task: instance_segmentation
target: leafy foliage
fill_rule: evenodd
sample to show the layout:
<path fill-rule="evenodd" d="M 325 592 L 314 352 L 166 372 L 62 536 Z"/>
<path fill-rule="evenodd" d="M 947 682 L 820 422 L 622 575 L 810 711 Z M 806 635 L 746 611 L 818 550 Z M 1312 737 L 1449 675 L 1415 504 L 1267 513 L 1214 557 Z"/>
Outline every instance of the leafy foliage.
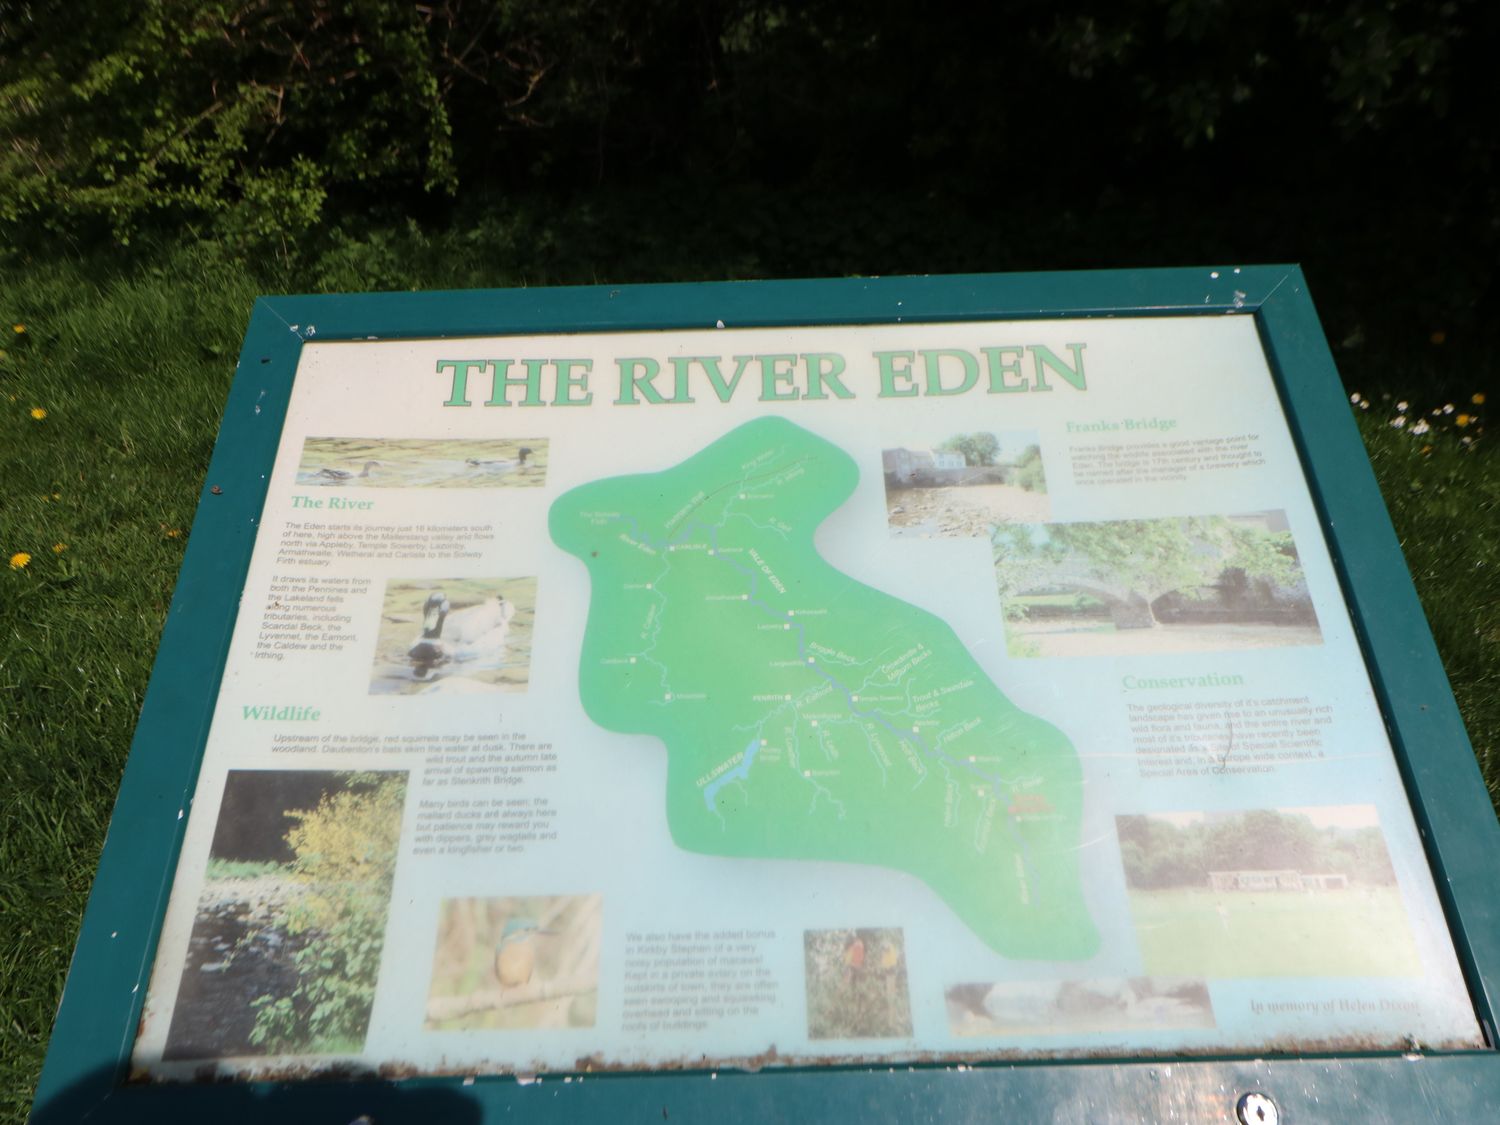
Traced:
<path fill-rule="evenodd" d="M 1255 810 L 1181 825 L 1156 817 L 1132 815 L 1116 817 L 1127 884 L 1136 890 L 1172 887 L 1207 887 L 1210 870 L 1296 870 L 1303 873 L 1344 874 L 1352 881 L 1392 887 L 1396 878 L 1379 828 L 1374 826 L 1317 828 L 1303 813 L 1276 810 Z"/>
<path fill-rule="evenodd" d="M 143 225 L 207 225 L 246 241 L 297 237 L 330 214 L 392 205 L 431 211 L 462 187 L 495 193 L 636 179 L 664 185 L 692 180 L 716 192 L 748 180 L 772 187 L 800 177 L 847 187 L 900 172 L 947 191 L 964 182 L 991 208 L 993 182 L 1013 183 L 1023 168 L 1049 191 L 1097 188 L 1098 168 L 1117 167 L 1127 177 L 1218 142 L 1274 140 L 1289 161 L 1318 155 L 1330 143 L 1367 139 L 1373 159 L 1393 134 L 1478 177 L 1497 156 L 1481 103 L 1487 73 L 1482 34 L 1497 18 L 1484 0 L 1352 0 L 1313 9 L 1281 0 L 1258 5 L 1151 0 L 1074 5 L 1063 15 L 1038 0 L 1010 0 L 955 18 L 904 5 L 748 0 L 486 0 L 287 0 L 144 0 L 131 4 L 41 5 L 25 0 L 0 0 L 0 226 L 87 232 L 101 223 L 123 239 Z M 824 256 L 841 239 L 894 242 L 881 226 L 815 231 Z M 1451 151 L 1425 140 L 1434 123 L 1454 119 L 1467 144 Z"/>
<path fill-rule="evenodd" d="M 964 457 L 965 464 L 970 467 L 979 467 L 993 465 L 1000 448 L 998 437 L 993 433 L 983 432 L 956 434 L 942 442 L 937 448 L 944 451 L 960 452 Z"/>
<path fill-rule="evenodd" d="M 275 876 L 282 870 L 279 864 L 269 861 L 239 861 L 222 859 L 210 856 L 206 866 L 205 879 L 209 881 L 232 879 L 251 879 L 264 876 Z"/>
<path fill-rule="evenodd" d="M 257 1014 L 251 1041 L 269 1051 L 290 1053 L 355 1049 L 363 1042 L 377 978 L 401 824 L 406 778 L 400 773 L 359 773 L 351 775 L 348 786 L 323 798 L 314 809 L 286 814 L 298 823 L 287 834 L 296 856 L 291 866 L 292 877 L 306 884 L 309 890 L 289 905 L 284 926 L 290 934 L 312 934 L 312 940 L 292 956 L 300 979 L 290 995 L 259 997 L 252 1002 Z"/>
<path fill-rule="evenodd" d="M 1236 524 L 1221 516 L 1048 524 L 1042 534 L 1029 525 L 999 524 L 991 534 L 997 581 L 1003 597 L 1060 582 L 1065 585 L 1094 582 L 1105 588 L 1130 590 L 1133 600 L 1146 604 L 1173 590 L 1189 596 L 1233 568 L 1283 587 L 1296 583 L 1301 575 L 1290 533 Z"/>
<path fill-rule="evenodd" d="M 865 928 L 806 931 L 804 941 L 809 1036 L 815 1039 L 909 1036 L 913 1030 L 902 930 Z"/>
<path fill-rule="evenodd" d="M 216 222 L 222 231 L 249 238 L 298 233 L 318 222 L 331 193 L 352 190 L 370 199 L 378 188 L 451 194 L 458 184 L 454 124 L 464 129 L 470 169 L 484 169 L 496 140 L 509 130 L 539 129 L 574 116 L 606 115 L 613 72 L 633 67 L 634 49 L 652 29 L 657 4 L 611 14 L 586 0 L 411 4 L 388 0 L 147 0 L 133 5 L 96 6 L 98 19 L 80 22 L 71 8 L 20 3 L 0 7 L 0 224 L 37 219 L 64 230 L 102 219 L 122 238 L 155 213 Z"/>
<path fill-rule="evenodd" d="M 1184 145 L 1213 142 L 1227 128 L 1245 124 L 1261 105 L 1281 103 L 1290 86 L 1347 133 L 1388 128 L 1409 111 L 1440 118 L 1451 106 L 1456 81 L 1455 52 L 1478 8 L 1477 3 L 1410 0 L 1366 3 L 1355 0 L 1317 6 L 1271 3 L 1251 6 L 1198 0 L 1137 0 L 1125 3 L 1080 5 L 1057 20 L 1045 42 L 1065 58 L 1071 75 L 1117 86 L 1138 105 L 1165 110 L 1165 124 Z M 1151 128 L 1142 120 L 1136 127 L 1139 133 Z"/>
<path fill-rule="evenodd" d="M 1039 445 L 1032 444 L 1025 448 L 1016 463 L 1015 484 L 1027 491 L 1046 493 L 1047 489 L 1043 462 Z"/>

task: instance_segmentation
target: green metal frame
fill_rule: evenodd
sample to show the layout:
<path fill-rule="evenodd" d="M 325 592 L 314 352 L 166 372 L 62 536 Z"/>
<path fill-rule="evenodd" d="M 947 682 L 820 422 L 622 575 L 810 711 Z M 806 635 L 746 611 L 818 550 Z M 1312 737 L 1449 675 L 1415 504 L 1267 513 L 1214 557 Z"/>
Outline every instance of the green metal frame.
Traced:
<path fill-rule="evenodd" d="M 1267 1058 L 1141 1059 L 897 1068 L 546 1077 L 526 1086 L 511 1078 L 375 1080 L 156 1086 L 129 1083 L 129 1058 L 183 833 L 301 348 L 308 340 L 391 339 L 763 326 L 1180 315 L 1251 315 L 1259 328 L 1406 783 L 1477 1013 L 1492 1045 L 1500 975 L 1500 830 L 1301 274 L 1295 266 L 1254 267 L 261 298 L 254 309 L 63 997 L 33 1111 L 35 1122 L 261 1121 L 343 1123 L 366 1113 L 379 1122 L 655 1120 L 712 1115 L 719 1120 L 1233 1120 L 1236 1099 L 1252 1089 L 1269 1094 L 1287 1121 L 1358 1119 L 1367 1122 L 1489 1119 L 1500 1104 L 1500 1054 L 1492 1050 Z"/>

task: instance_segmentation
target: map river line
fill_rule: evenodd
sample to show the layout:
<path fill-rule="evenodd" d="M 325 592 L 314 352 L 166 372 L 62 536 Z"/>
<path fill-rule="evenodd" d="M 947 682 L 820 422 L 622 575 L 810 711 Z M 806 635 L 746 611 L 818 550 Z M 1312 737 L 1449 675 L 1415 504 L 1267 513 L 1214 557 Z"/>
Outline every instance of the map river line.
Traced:
<path fill-rule="evenodd" d="M 1077 854 L 1082 798 L 1081 770 L 1071 743 L 1056 727 L 1014 706 L 985 674 L 946 621 L 856 581 L 828 564 L 812 544 L 815 527 L 854 492 L 859 470 L 847 453 L 793 423 L 765 417 L 741 426 L 664 472 L 603 479 L 567 492 L 550 509 L 550 532 L 557 544 L 586 563 L 593 587 L 578 679 L 585 712 L 607 730 L 660 736 L 668 750 L 667 817 L 674 842 L 690 851 L 738 857 L 837 861 L 885 866 L 921 878 L 988 945 L 1009 958 L 1084 959 L 1095 952 L 1099 937 L 1083 903 Z"/>

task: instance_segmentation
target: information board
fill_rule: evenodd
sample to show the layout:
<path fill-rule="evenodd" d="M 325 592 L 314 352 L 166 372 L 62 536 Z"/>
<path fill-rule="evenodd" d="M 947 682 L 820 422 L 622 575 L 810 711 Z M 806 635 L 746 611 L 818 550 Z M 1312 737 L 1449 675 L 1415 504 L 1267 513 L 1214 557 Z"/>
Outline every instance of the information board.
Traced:
<path fill-rule="evenodd" d="M 1349 560 L 1339 550 L 1260 317 L 1239 291 L 1220 315 L 1038 316 L 875 315 L 645 329 L 638 314 L 566 332 L 567 317 L 534 317 L 535 331 L 422 333 L 420 319 L 383 338 L 278 321 L 295 345 L 280 401 L 246 388 L 278 349 L 250 338 L 225 430 L 274 415 L 259 473 L 241 593 L 222 625 L 223 671 L 207 704 L 163 907 L 154 907 L 125 1060 L 137 1083 L 348 1076 L 532 1076 L 1068 1059 L 1490 1051 L 1475 1000 L 1475 944 L 1450 932 L 1455 864 L 1439 888 L 1409 794 L 1410 752 L 1391 740 L 1388 678 L 1370 678 L 1371 615 L 1351 617 Z"/>
<path fill-rule="evenodd" d="M 1337 1045 L 1478 1045 L 1480 1040 L 1401 782 L 1253 322 L 1228 317 L 761 329 L 305 345 L 302 352 L 135 1051 L 136 1065 L 162 1078 L 351 1062 L 431 1073 L 714 1064 L 1253 1049 L 1291 1040 Z"/>

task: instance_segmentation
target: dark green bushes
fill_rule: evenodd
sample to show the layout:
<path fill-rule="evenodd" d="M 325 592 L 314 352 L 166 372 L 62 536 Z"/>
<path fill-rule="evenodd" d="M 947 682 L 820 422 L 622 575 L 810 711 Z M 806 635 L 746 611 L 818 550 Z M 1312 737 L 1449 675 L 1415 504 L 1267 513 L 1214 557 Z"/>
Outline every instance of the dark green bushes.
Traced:
<path fill-rule="evenodd" d="M 0 230 L 127 238 L 143 227 L 209 229 L 251 243 L 291 238 L 334 216 L 440 214 L 454 194 L 571 191 L 607 183 L 704 190 L 819 183 L 832 192 L 904 183 L 915 200 L 936 192 L 998 207 L 1022 198 L 1073 208 L 1184 176 L 1232 175 L 1259 158 L 1299 177 L 1324 173 L 1330 157 L 1407 166 L 1424 160 L 1430 175 L 1480 185 L 1497 152 L 1487 115 L 1485 38 L 1500 32 L 1495 7 L 1478 0 L 1357 0 L 1312 10 L 1283 0 L 1257 5 L 1148 0 L 1075 5 L 1063 16 L 1038 0 L 1009 0 L 960 19 L 903 4 L 768 3 L 763 0 L 517 0 L 406 2 L 402 0 L 143 0 L 128 4 L 51 5 L 0 0 Z M 1218 193 L 1252 189 L 1241 176 Z"/>

